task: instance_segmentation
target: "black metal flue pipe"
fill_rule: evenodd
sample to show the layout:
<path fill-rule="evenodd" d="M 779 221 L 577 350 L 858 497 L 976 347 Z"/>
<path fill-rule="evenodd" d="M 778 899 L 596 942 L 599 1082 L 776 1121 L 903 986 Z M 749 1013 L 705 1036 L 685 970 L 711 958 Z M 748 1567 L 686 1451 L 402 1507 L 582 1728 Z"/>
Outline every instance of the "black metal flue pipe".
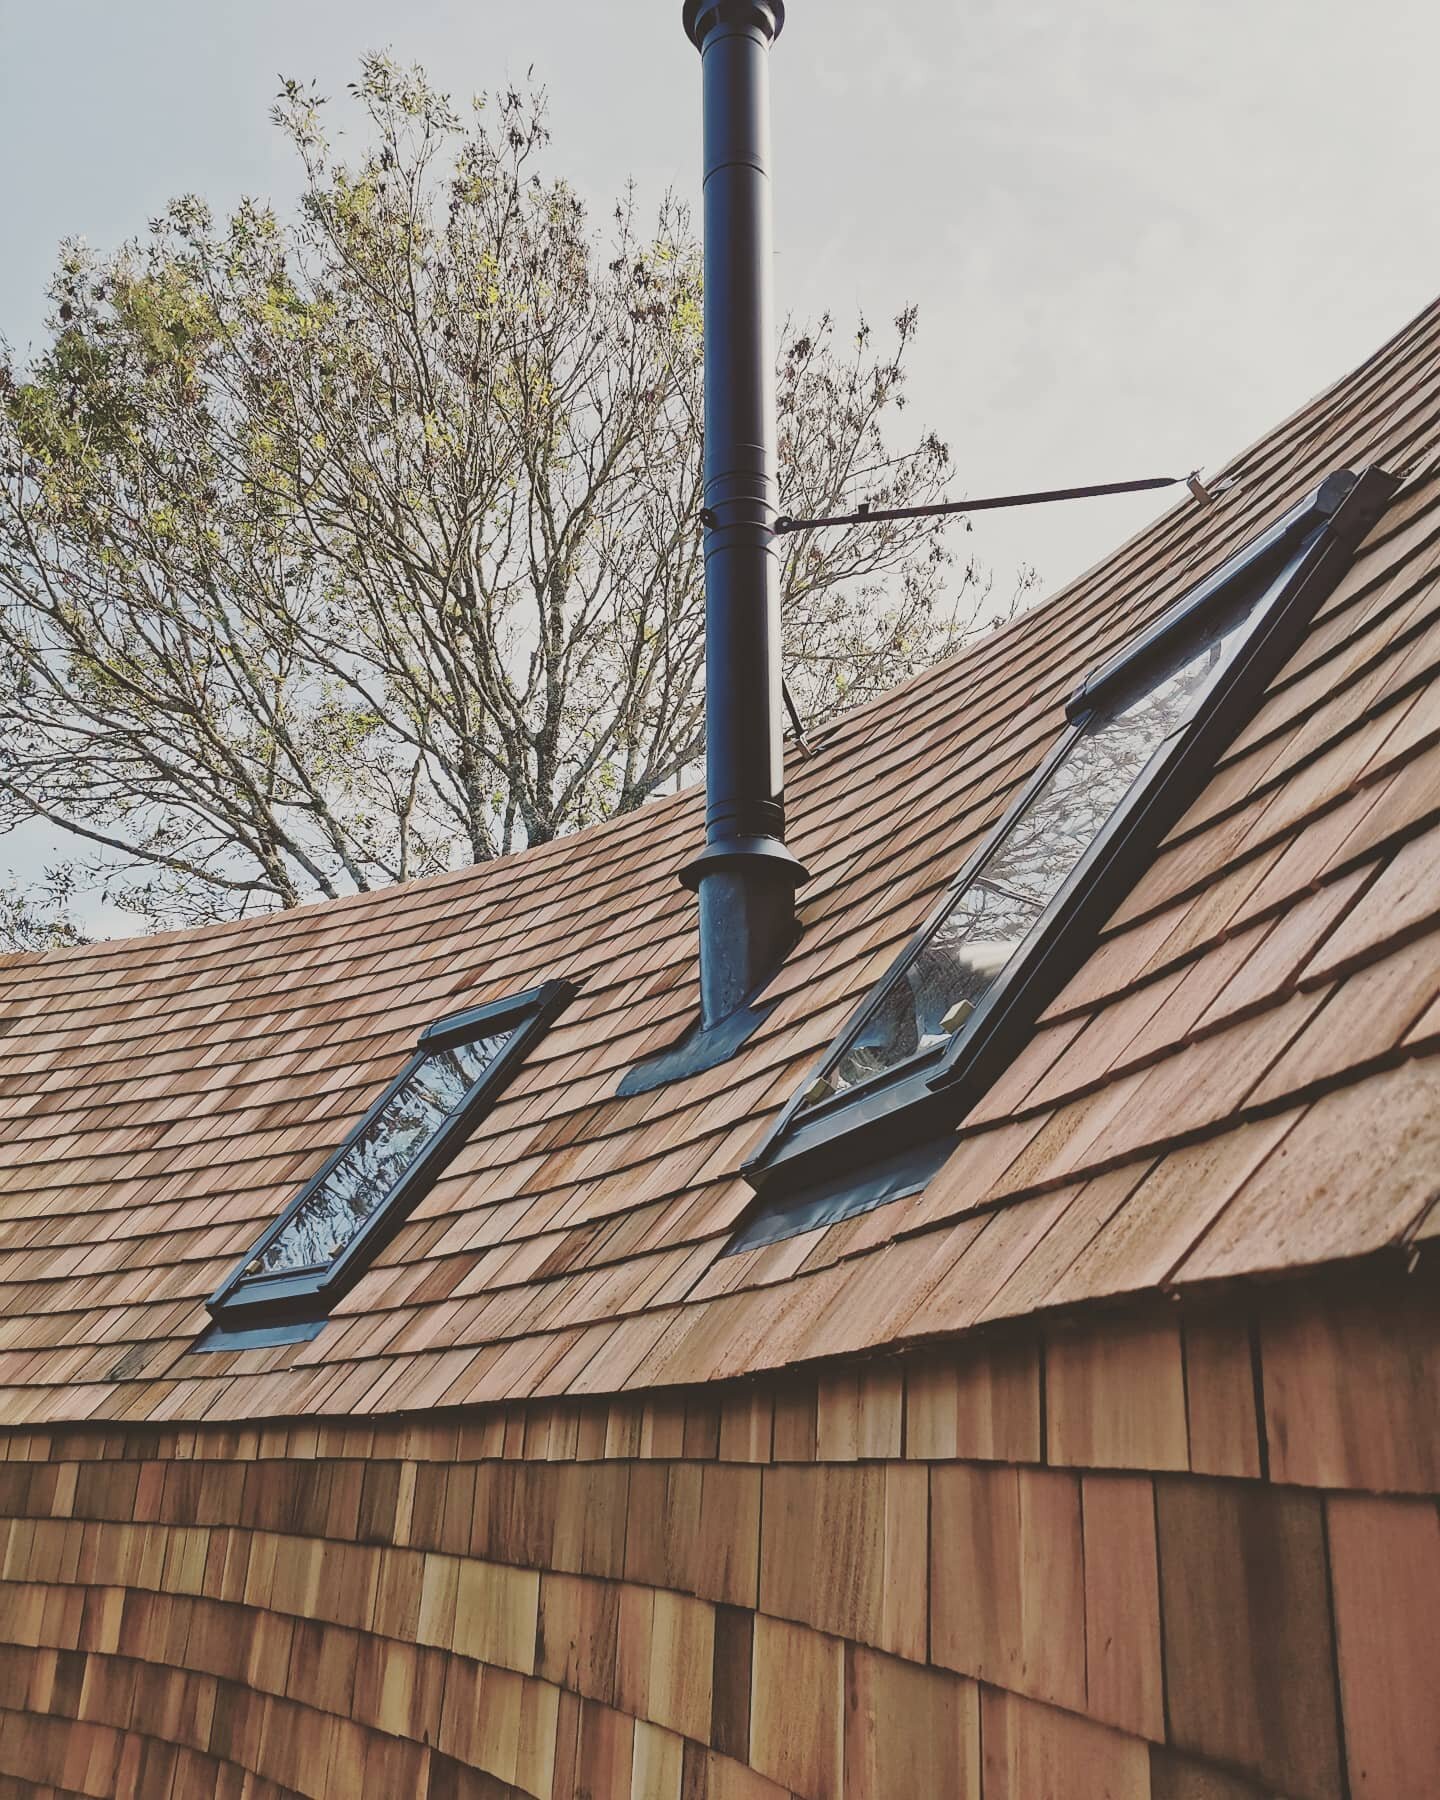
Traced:
<path fill-rule="evenodd" d="M 680 874 L 699 895 L 702 1022 L 707 1028 L 736 1011 L 770 976 L 795 940 L 794 889 L 807 873 L 784 844 L 779 587 L 774 528 L 778 502 L 769 151 L 769 52 L 784 23 L 784 0 L 685 0 L 683 24 L 702 57 L 704 140 L 704 487 L 705 521 L 707 797 L 705 849 Z"/>

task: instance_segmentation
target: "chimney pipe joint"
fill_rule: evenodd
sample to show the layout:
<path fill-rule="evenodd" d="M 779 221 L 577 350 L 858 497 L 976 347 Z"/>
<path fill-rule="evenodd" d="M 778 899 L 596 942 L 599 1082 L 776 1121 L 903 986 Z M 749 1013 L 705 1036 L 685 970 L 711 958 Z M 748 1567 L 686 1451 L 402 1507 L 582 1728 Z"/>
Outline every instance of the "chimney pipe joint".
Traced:
<path fill-rule="evenodd" d="M 736 28 L 757 28 L 771 41 L 778 37 L 784 25 L 785 13 L 784 0 L 685 0 L 683 11 L 684 29 L 697 48 L 701 47 L 705 37 L 715 26 L 724 24 Z"/>

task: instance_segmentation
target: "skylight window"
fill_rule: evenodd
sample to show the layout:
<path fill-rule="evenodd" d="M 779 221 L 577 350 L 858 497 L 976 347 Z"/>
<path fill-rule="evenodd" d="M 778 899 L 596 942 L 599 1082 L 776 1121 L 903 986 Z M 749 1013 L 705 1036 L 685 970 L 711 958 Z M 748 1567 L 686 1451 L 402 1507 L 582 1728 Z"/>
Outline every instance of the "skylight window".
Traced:
<path fill-rule="evenodd" d="M 421 1034 L 413 1055 L 343 1143 L 307 1183 L 208 1303 L 217 1323 L 200 1348 L 228 1348 L 244 1341 L 277 1341 L 311 1335 L 320 1328 L 333 1301 L 354 1281 L 447 1163 L 520 1066 L 530 1047 L 574 992 L 567 983 L 557 982 L 435 1022 Z"/>
<path fill-rule="evenodd" d="M 1067 703 L 1065 729 L 1028 784 L 790 1101 L 745 1171 L 760 1197 L 730 1248 L 743 1249 L 864 1210 L 922 1186 L 953 1148 L 954 1126 L 1027 1039 L 1035 1017 L 1084 958 L 1099 927 L 1140 872 L 1152 847 L 1202 788 L 1223 748 L 1251 710 L 1397 485 L 1393 477 L 1375 470 L 1331 476 L 1310 499 L 1168 610 L 1121 653 L 1090 675 Z"/>
<path fill-rule="evenodd" d="M 510 1037 L 507 1032 L 423 1053 L 385 1097 L 358 1137 L 350 1142 L 322 1180 L 308 1191 L 286 1223 L 245 1266 L 245 1275 L 253 1277 L 329 1267 L 388 1198 L 491 1067 Z"/>
<path fill-rule="evenodd" d="M 979 866 L 949 894 L 938 917 L 874 997 L 833 1058 L 828 1073 L 802 1096 L 802 1111 L 950 1044 L 967 1026 L 987 993 L 1022 951 L 1052 901 L 1158 748 L 1185 725 L 1226 663 L 1228 641 L 1241 631 L 1249 614 L 1175 657 L 1067 735 L 1016 815 L 999 830 Z"/>

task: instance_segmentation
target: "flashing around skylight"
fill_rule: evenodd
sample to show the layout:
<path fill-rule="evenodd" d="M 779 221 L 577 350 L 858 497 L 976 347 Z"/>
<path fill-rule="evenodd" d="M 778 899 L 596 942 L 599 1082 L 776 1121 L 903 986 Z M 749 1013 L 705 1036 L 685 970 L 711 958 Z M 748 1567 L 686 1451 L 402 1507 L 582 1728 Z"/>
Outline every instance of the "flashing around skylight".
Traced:
<path fill-rule="evenodd" d="M 519 1068 L 526 1054 L 575 991 L 567 982 L 553 982 L 499 1002 L 446 1017 L 422 1031 L 413 1055 L 347 1138 L 267 1230 L 208 1304 L 217 1324 L 198 1348 L 226 1348 L 259 1341 L 283 1342 L 319 1329 L 335 1299 L 355 1280 L 425 1192 Z"/>
<path fill-rule="evenodd" d="M 1025 1041 L 1038 1013 L 1084 958 L 1097 930 L 1143 866 L 1143 859 L 1204 785 L 1221 750 L 1246 718 L 1397 485 L 1393 477 L 1371 470 L 1333 475 L 1305 502 L 1176 604 L 1083 682 L 1066 707 L 1066 727 L 1032 778 L 792 1099 L 746 1170 L 760 1198 L 730 1248 L 745 1248 L 860 1211 L 922 1186 L 952 1147 L 954 1127 Z"/>

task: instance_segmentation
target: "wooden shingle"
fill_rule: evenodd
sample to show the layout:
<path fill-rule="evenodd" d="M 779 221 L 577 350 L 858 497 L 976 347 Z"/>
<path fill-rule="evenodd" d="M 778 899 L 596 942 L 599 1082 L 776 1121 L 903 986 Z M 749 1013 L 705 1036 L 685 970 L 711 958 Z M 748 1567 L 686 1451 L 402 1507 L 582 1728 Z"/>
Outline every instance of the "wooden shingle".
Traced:
<path fill-rule="evenodd" d="M 1339 1729 L 1331 1700 L 1334 1642 L 1326 1599 L 1326 1558 L 1322 1503 L 1313 1496 L 1237 1483 L 1172 1479 L 1158 1482 L 1156 1507 L 1166 1695 L 1172 1741 L 1181 1748 L 1254 1770 L 1278 1789 L 1329 1800 L 1342 1794 Z"/>

